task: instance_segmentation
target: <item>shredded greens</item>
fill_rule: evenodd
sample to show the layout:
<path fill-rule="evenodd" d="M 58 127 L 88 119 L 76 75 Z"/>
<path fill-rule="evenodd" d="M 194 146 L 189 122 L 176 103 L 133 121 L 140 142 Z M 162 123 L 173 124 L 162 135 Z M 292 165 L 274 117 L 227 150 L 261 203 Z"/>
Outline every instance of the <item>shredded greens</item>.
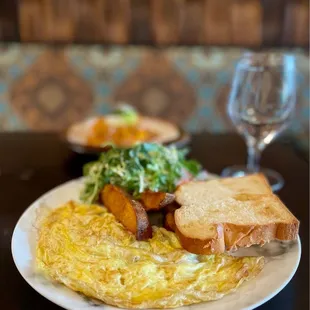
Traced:
<path fill-rule="evenodd" d="M 113 148 L 101 155 L 98 161 L 93 162 L 86 164 L 83 168 L 83 174 L 87 177 L 80 197 L 83 202 L 92 203 L 96 201 L 101 190 L 106 184 L 113 184 L 121 187 L 138 199 L 140 194 L 146 190 L 172 192 L 175 190 L 176 184 L 185 170 L 195 176 L 199 173 L 201 167 L 199 163 L 193 160 L 187 160 L 185 157 L 187 153 L 187 149 L 178 150 L 174 147 L 165 147 L 161 145 L 153 143 L 143 143 L 127 149 Z"/>

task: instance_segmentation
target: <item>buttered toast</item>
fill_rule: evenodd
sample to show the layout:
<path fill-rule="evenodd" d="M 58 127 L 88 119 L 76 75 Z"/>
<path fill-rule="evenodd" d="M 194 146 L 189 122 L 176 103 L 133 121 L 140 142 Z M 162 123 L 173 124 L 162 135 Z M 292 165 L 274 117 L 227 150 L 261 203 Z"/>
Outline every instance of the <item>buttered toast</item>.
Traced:
<path fill-rule="evenodd" d="M 272 191 L 264 176 L 259 174 L 237 178 L 230 178 L 213 180 L 204 182 L 198 181 L 189 182 L 182 185 L 176 191 L 176 201 L 182 206 L 175 213 L 176 231 L 184 248 L 190 252 L 200 254 L 221 253 L 225 251 L 235 250 L 239 247 L 248 247 L 255 244 L 262 245 L 274 239 L 285 240 L 292 240 L 297 238 L 299 226 L 299 222 Z"/>

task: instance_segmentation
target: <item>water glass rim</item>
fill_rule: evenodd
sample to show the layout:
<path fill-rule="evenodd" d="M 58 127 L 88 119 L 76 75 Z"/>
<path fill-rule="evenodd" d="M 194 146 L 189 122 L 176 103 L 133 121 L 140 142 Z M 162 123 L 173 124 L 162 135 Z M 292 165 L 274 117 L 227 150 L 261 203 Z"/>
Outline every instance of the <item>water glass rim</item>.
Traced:
<path fill-rule="evenodd" d="M 291 53 L 273 52 L 261 52 L 245 51 L 237 63 L 237 68 L 241 69 L 245 69 L 253 71 L 261 71 L 274 68 L 285 67 L 285 71 L 296 71 L 296 59 L 295 55 Z"/>

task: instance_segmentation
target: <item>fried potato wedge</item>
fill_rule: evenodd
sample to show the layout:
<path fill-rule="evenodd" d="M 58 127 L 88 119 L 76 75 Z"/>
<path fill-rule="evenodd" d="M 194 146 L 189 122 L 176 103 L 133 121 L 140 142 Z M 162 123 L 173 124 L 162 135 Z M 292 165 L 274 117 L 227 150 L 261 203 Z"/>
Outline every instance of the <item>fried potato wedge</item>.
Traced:
<path fill-rule="evenodd" d="M 165 213 L 174 213 L 174 211 L 181 207 L 176 201 L 175 201 L 171 203 L 167 205 L 166 205 L 164 209 Z"/>
<path fill-rule="evenodd" d="M 155 192 L 148 190 L 144 192 L 143 192 L 141 196 L 141 202 L 143 205 L 146 211 L 157 211 L 169 204 L 173 202 L 175 198 L 175 195 L 173 194 L 162 192 Z"/>
<path fill-rule="evenodd" d="M 170 231 L 175 232 L 176 228 L 176 226 L 174 218 L 174 213 L 170 212 L 169 212 L 165 215 L 164 228 Z"/>
<path fill-rule="evenodd" d="M 164 208 L 165 212 L 165 215 L 164 226 L 167 230 L 175 232 L 176 230 L 176 226 L 174 217 L 174 213 L 180 206 L 178 203 L 174 202 L 171 203 Z"/>
<path fill-rule="evenodd" d="M 136 201 L 128 194 L 122 189 L 114 185 L 108 184 L 104 188 L 101 192 L 101 199 L 104 205 L 116 218 L 120 222 L 124 225 L 124 227 L 134 234 L 137 240 L 144 240 L 148 239 L 152 237 L 152 229 L 149 221 L 148 216 L 144 208 L 140 202 Z"/>

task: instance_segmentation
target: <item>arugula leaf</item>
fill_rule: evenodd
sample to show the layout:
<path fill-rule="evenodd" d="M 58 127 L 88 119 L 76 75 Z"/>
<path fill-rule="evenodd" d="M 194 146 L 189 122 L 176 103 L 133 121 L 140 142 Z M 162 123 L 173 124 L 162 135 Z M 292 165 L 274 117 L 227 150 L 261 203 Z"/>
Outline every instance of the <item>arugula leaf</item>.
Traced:
<path fill-rule="evenodd" d="M 201 171 L 201 166 L 197 161 L 193 160 L 183 160 L 182 165 L 183 163 L 183 165 L 189 172 L 195 176 Z"/>
<path fill-rule="evenodd" d="M 96 201 L 101 190 L 106 184 L 113 184 L 122 187 L 136 198 L 147 189 L 154 191 L 158 191 L 173 192 L 184 170 L 185 170 L 196 176 L 201 169 L 200 164 L 193 160 L 186 160 L 187 149 L 178 150 L 174 147 L 165 147 L 161 145 L 153 143 L 143 143 L 127 149 L 119 148 L 113 148 L 102 154 L 97 161 L 86 164 L 83 168 L 83 172 L 86 177 L 84 187 L 81 193 L 81 200 L 87 203 L 92 203 Z"/>
<path fill-rule="evenodd" d="M 129 125 L 135 124 L 137 122 L 138 118 L 138 114 L 136 110 L 131 106 L 126 104 L 122 104 L 115 110 L 114 114 L 119 115 L 123 120 L 123 121 Z"/>

